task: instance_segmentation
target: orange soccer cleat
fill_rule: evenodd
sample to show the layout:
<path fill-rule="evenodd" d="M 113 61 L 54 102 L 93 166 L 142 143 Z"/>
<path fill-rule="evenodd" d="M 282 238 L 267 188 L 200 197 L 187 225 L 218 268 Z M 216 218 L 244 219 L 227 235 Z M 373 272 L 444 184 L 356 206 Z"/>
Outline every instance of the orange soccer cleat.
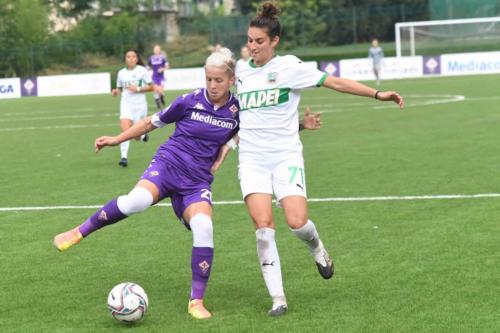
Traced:
<path fill-rule="evenodd" d="M 213 315 L 204 307 L 202 299 L 194 299 L 189 301 L 188 306 L 188 312 L 193 318 L 198 319 L 207 319 L 211 317 Z"/>
<path fill-rule="evenodd" d="M 83 237 L 79 230 L 79 226 L 75 228 L 60 234 L 56 235 L 53 242 L 54 246 L 61 252 L 66 250 L 72 246 L 78 244 L 83 238 Z"/>

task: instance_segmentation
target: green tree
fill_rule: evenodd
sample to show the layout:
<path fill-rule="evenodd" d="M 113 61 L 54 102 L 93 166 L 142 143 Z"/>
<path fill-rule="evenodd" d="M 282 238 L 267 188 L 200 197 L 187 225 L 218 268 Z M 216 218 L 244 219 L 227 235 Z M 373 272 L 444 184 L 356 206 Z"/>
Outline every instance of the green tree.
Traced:
<path fill-rule="evenodd" d="M 64 43 L 70 43 L 86 52 L 97 53 L 102 53 L 112 56 L 121 55 L 126 49 L 133 48 L 143 52 L 145 47 L 145 43 L 151 41 L 156 36 L 153 31 L 153 25 L 150 19 L 141 14 L 123 12 L 111 17 L 93 16 L 89 16 L 82 20 L 75 28 L 68 32 L 64 38 Z"/>
<path fill-rule="evenodd" d="M 290 0 L 282 0 L 279 4 L 282 11 L 280 17 L 283 33 L 283 47 L 293 47 L 299 45 L 305 45 L 313 42 L 320 43 L 320 36 L 323 36 L 327 28 L 326 21 L 322 9 L 329 5 L 330 1 L 326 0 L 306 0 L 302 1 Z"/>
<path fill-rule="evenodd" d="M 100 36 L 101 40 L 107 41 L 109 45 L 103 45 L 106 54 L 111 55 L 122 54 L 126 49 L 133 48 L 141 49 L 142 48 L 139 42 L 143 36 L 138 33 L 140 26 L 141 28 L 140 21 L 137 16 L 132 16 L 127 13 L 113 16 L 110 20 L 106 21 Z"/>
<path fill-rule="evenodd" d="M 25 76 L 32 75 L 36 72 L 37 68 L 41 67 L 46 60 L 42 55 L 43 42 L 47 39 L 48 33 L 48 13 L 47 6 L 39 0 L 18 0 L 13 2 L 2 1 L 1 5 L 2 11 L 2 20 L 3 24 L 0 24 L 0 30 L 3 29 L 1 36 L 0 43 L 2 50 L 7 50 L 4 58 L 12 71 L 19 76 Z"/>
<path fill-rule="evenodd" d="M 7 17 L 7 0 L 0 0 L 0 57 L 5 60 L 7 60 L 7 43 L 6 39 L 7 27 L 6 21 Z M 10 76 L 8 72 L 10 67 L 7 61 L 0 61 L 0 73 L 6 76 Z"/>

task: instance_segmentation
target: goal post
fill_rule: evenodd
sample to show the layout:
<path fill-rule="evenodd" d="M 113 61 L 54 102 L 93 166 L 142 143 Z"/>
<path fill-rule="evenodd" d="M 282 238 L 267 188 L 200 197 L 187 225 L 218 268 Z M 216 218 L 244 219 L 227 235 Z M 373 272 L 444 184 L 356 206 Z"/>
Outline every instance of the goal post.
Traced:
<path fill-rule="evenodd" d="M 414 55 L 422 55 L 422 52 L 439 53 L 445 53 L 449 47 L 460 52 L 475 51 L 482 49 L 486 51 L 496 50 L 500 50 L 500 17 L 488 17 L 484 18 L 442 20 L 407 22 L 395 23 L 395 38 L 396 54 L 398 58 L 404 55 L 416 56 Z"/>

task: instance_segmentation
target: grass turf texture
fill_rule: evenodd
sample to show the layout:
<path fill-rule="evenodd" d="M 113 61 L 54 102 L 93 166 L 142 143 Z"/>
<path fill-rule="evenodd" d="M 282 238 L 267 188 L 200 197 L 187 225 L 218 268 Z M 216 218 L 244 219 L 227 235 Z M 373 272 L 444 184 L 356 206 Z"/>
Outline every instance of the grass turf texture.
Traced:
<path fill-rule="evenodd" d="M 0 211 L 0 289 L 5 305 L 0 322 L 0 332 L 95 332 L 238 331 L 439 332 L 492 332 L 500 327 L 499 269 L 500 251 L 498 213 L 500 206 L 500 198 L 481 199 L 311 203 L 308 209 L 336 263 L 337 272 L 333 280 L 322 281 L 304 245 L 286 229 L 282 213 L 276 208 L 277 237 L 290 312 L 282 318 L 269 318 L 265 313 L 271 304 L 257 263 L 254 231 L 244 205 L 216 205 L 214 211 L 216 255 L 205 303 L 215 316 L 207 321 L 194 321 L 187 313 L 190 278 L 191 235 L 176 219 L 170 208 L 156 207 L 95 233 L 67 253 L 58 253 L 51 245 L 53 236 L 82 222 L 95 209 L 27 211 Z M 407 96 L 408 109 L 373 109 L 385 105 L 373 100 L 339 94 L 323 88 L 304 91 L 302 104 L 323 112 L 323 128 L 318 132 L 302 132 L 309 198 L 495 193 L 500 192 L 498 182 L 498 101 L 499 75 L 392 81 L 383 82 L 382 89 L 396 89 Z M 118 167 L 119 148 L 107 148 L 97 156 L 93 154 L 93 139 L 100 135 L 118 133 L 117 98 L 98 96 L 17 99 L 0 102 L 1 207 L 75 205 L 98 205 L 129 191 L 144 170 L 158 145 L 170 135 L 173 127 L 154 131 L 149 143 L 132 142 L 128 169 Z M 106 308 L 106 295 L 116 283 L 133 280 L 145 288 L 151 304 L 145 319 L 134 326 L 124 325 L 112 319 Z M 215 200 L 241 200 L 236 174 L 236 154 L 231 154 L 214 181 L 213 194 Z M 440 104 L 428 104 L 443 99 L 445 95 L 465 95 L 465 101 Z"/>

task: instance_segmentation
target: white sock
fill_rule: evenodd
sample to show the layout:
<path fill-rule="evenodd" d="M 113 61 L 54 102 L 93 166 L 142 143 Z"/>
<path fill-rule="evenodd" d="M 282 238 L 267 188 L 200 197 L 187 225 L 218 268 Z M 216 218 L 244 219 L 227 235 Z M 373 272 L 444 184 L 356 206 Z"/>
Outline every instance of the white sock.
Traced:
<path fill-rule="evenodd" d="M 190 218 L 189 225 L 193 234 L 193 247 L 207 247 L 214 248 L 213 235 L 213 228 L 212 219 L 206 214 L 199 213 Z"/>
<path fill-rule="evenodd" d="M 118 197 L 117 202 L 118 209 L 125 215 L 129 216 L 136 213 L 141 212 L 145 210 L 151 206 L 153 202 L 153 195 L 146 189 L 142 187 L 135 187 L 129 194 Z"/>
<path fill-rule="evenodd" d="M 294 234 L 300 239 L 304 241 L 308 247 L 313 256 L 320 246 L 321 242 L 316 228 L 314 224 L 311 220 L 308 220 L 305 225 L 297 229 L 291 229 Z"/>
<path fill-rule="evenodd" d="M 270 228 L 261 228 L 256 231 L 257 251 L 261 269 L 268 290 L 270 295 L 273 299 L 273 308 L 280 305 L 286 304 L 282 280 L 280 262 L 279 256 L 275 240 L 275 230 Z"/>
<path fill-rule="evenodd" d="M 313 257 L 315 261 L 323 266 L 327 265 L 325 254 L 328 258 L 328 254 L 322 242 L 319 237 L 317 230 L 314 224 L 311 220 L 308 220 L 306 224 L 302 227 L 298 229 L 291 229 L 297 237 L 304 241 L 308 247 L 310 252 Z"/>
<path fill-rule="evenodd" d="M 130 143 L 129 141 L 125 141 L 120 144 L 121 158 L 127 158 L 128 156 L 128 152 Z"/>

